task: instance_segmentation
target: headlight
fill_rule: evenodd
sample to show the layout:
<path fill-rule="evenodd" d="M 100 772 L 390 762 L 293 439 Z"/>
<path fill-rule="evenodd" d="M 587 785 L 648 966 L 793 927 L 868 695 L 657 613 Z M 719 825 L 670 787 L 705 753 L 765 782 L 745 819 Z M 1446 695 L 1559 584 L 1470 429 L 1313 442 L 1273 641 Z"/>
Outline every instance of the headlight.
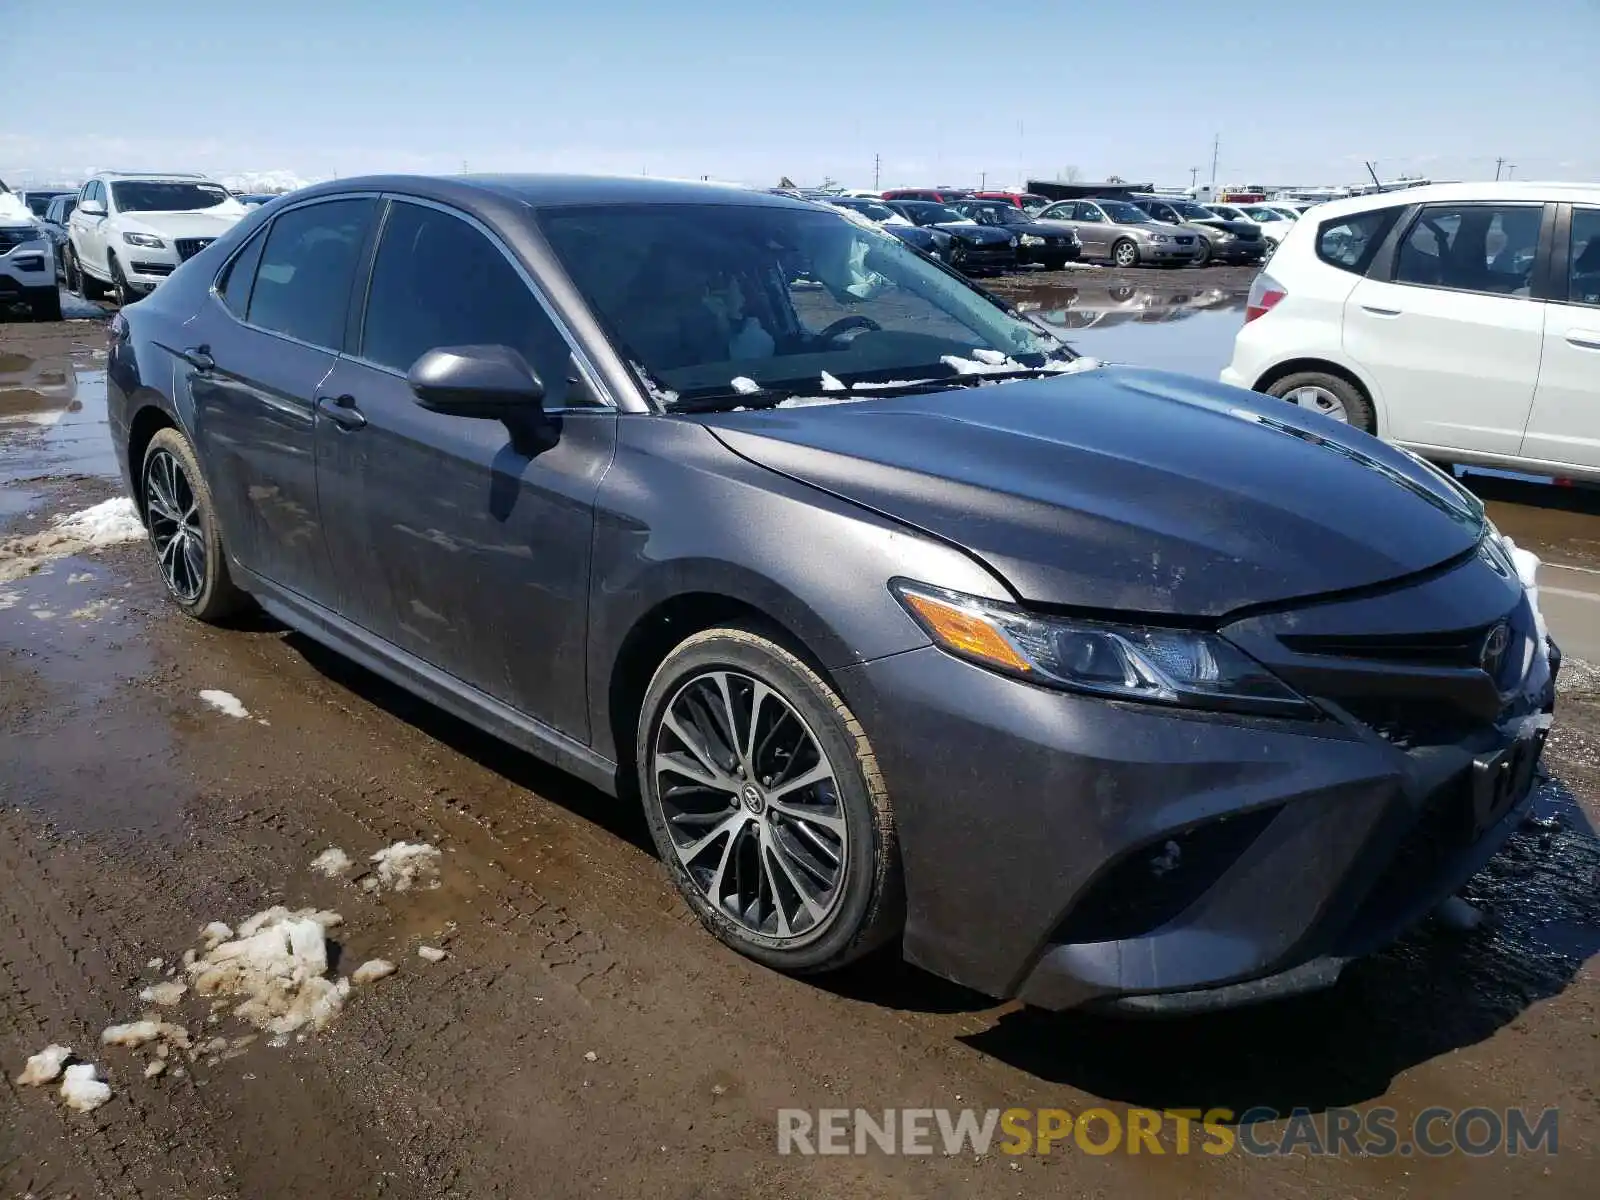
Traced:
<path fill-rule="evenodd" d="M 1225 230 L 1215 230 L 1214 234 L 1218 241 L 1224 241 L 1233 240 L 1237 237 L 1233 232 Z"/>
<path fill-rule="evenodd" d="M 136 232 L 123 232 L 122 237 L 123 241 L 131 245 L 157 249 L 164 249 L 165 245 L 161 238 L 152 235 Z"/>
<path fill-rule="evenodd" d="M 1127 700 L 1182 706 L 1303 717 L 1314 716 L 1317 709 L 1245 653 L 1215 633 L 1032 615 L 1007 605 L 896 579 L 889 586 L 911 615 L 942 649 L 993 670 L 1045 686 Z"/>
<path fill-rule="evenodd" d="M 1166 234 L 1157 233 L 1150 235 L 1151 241 L 1157 243 L 1166 243 L 1172 239 Z"/>
<path fill-rule="evenodd" d="M 1039 236 L 1028 234 L 1023 234 L 1020 239 L 1020 244 L 1024 246 L 1040 246 L 1046 244 L 1046 239 Z"/>

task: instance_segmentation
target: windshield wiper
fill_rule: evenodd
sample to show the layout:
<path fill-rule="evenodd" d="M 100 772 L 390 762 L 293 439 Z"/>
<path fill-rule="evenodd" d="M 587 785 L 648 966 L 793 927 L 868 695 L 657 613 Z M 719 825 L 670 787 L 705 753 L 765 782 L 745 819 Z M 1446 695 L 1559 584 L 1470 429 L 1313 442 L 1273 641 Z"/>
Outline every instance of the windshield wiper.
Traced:
<path fill-rule="evenodd" d="M 685 395 L 681 395 L 668 406 L 669 411 L 687 413 L 729 411 L 737 409 L 759 409 L 772 408 L 801 393 L 793 389 L 763 388 L 752 391 L 741 391 L 734 389 L 699 391 Z"/>

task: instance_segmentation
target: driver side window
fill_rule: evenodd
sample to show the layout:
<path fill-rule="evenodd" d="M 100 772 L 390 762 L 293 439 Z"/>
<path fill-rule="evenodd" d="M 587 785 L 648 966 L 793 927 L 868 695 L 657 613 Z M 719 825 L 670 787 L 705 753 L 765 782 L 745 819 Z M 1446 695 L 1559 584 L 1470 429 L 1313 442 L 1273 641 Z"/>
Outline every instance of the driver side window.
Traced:
<path fill-rule="evenodd" d="M 1104 222 L 1103 214 L 1093 205 L 1085 203 L 1078 204 L 1077 219 L 1088 222 L 1100 223 Z"/>

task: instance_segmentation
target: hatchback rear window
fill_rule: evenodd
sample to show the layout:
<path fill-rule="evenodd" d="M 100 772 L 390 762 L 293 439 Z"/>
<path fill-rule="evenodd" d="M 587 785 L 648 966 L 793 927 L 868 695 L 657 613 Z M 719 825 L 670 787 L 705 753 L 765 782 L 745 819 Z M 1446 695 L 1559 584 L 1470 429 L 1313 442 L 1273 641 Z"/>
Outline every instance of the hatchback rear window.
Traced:
<path fill-rule="evenodd" d="M 1318 258 L 1332 266 L 1356 273 L 1365 272 L 1382 239 L 1401 210 L 1397 208 L 1379 209 L 1324 221 L 1318 227 L 1316 250 Z"/>

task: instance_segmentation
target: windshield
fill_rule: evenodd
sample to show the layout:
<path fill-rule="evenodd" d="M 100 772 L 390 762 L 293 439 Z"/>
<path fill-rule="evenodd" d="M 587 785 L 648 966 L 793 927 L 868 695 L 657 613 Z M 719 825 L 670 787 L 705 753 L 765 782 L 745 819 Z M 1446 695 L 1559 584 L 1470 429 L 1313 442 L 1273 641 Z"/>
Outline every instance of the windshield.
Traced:
<path fill-rule="evenodd" d="M 981 224 L 990 225 L 1005 225 L 1025 223 L 1027 219 L 1021 211 L 1014 206 L 998 203 L 989 204 L 966 204 L 959 206 L 958 211 Z"/>
<path fill-rule="evenodd" d="M 967 222 L 971 220 L 960 212 L 948 206 L 929 202 L 921 202 L 907 205 L 906 212 L 915 223 L 921 225 L 956 222 Z"/>
<path fill-rule="evenodd" d="M 843 203 L 841 206 L 862 214 L 876 221 L 881 222 L 893 219 L 899 215 L 885 204 L 866 202 Z"/>
<path fill-rule="evenodd" d="M 237 204 L 222 186 L 217 184 L 168 181 L 142 181 L 115 182 L 110 185 L 116 208 L 120 211 L 191 211 Z"/>
<path fill-rule="evenodd" d="M 1281 214 L 1270 208 L 1257 206 L 1244 209 L 1245 213 L 1254 220 L 1265 223 L 1286 220 Z"/>
<path fill-rule="evenodd" d="M 996 303 L 888 234 L 831 211 L 783 207 L 694 204 L 605 206 L 545 210 L 539 223 L 562 265 L 615 344 L 655 389 L 659 403 L 689 408 L 722 398 L 755 406 L 754 392 L 816 398 L 860 384 L 898 384 L 1031 369 L 1063 369 L 1074 357 L 1060 341 Z"/>
<path fill-rule="evenodd" d="M 1213 213 L 1225 219 L 1232 220 L 1248 219 L 1239 210 L 1223 205 L 1215 205 L 1210 207 Z"/>
<path fill-rule="evenodd" d="M 1196 204 L 1174 204 L 1173 207 L 1184 221 L 1209 221 L 1215 219 L 1215 214 Z"/>
<path fill-rule="evenodd" d="M 25 198 L 25 202 L 34 215 L 43 217 L 55 195 L 48 193 L 28 193 Z"/>
<path fill-rule="evenodd" d="M 1096 201 L 1099 207 L 1104 210 L 1113 222 L 1124 224 L 1133 224 L 1154 223 L 1152 218 L 1142 210 L 1130 203 L 1119 201 Z"/>

